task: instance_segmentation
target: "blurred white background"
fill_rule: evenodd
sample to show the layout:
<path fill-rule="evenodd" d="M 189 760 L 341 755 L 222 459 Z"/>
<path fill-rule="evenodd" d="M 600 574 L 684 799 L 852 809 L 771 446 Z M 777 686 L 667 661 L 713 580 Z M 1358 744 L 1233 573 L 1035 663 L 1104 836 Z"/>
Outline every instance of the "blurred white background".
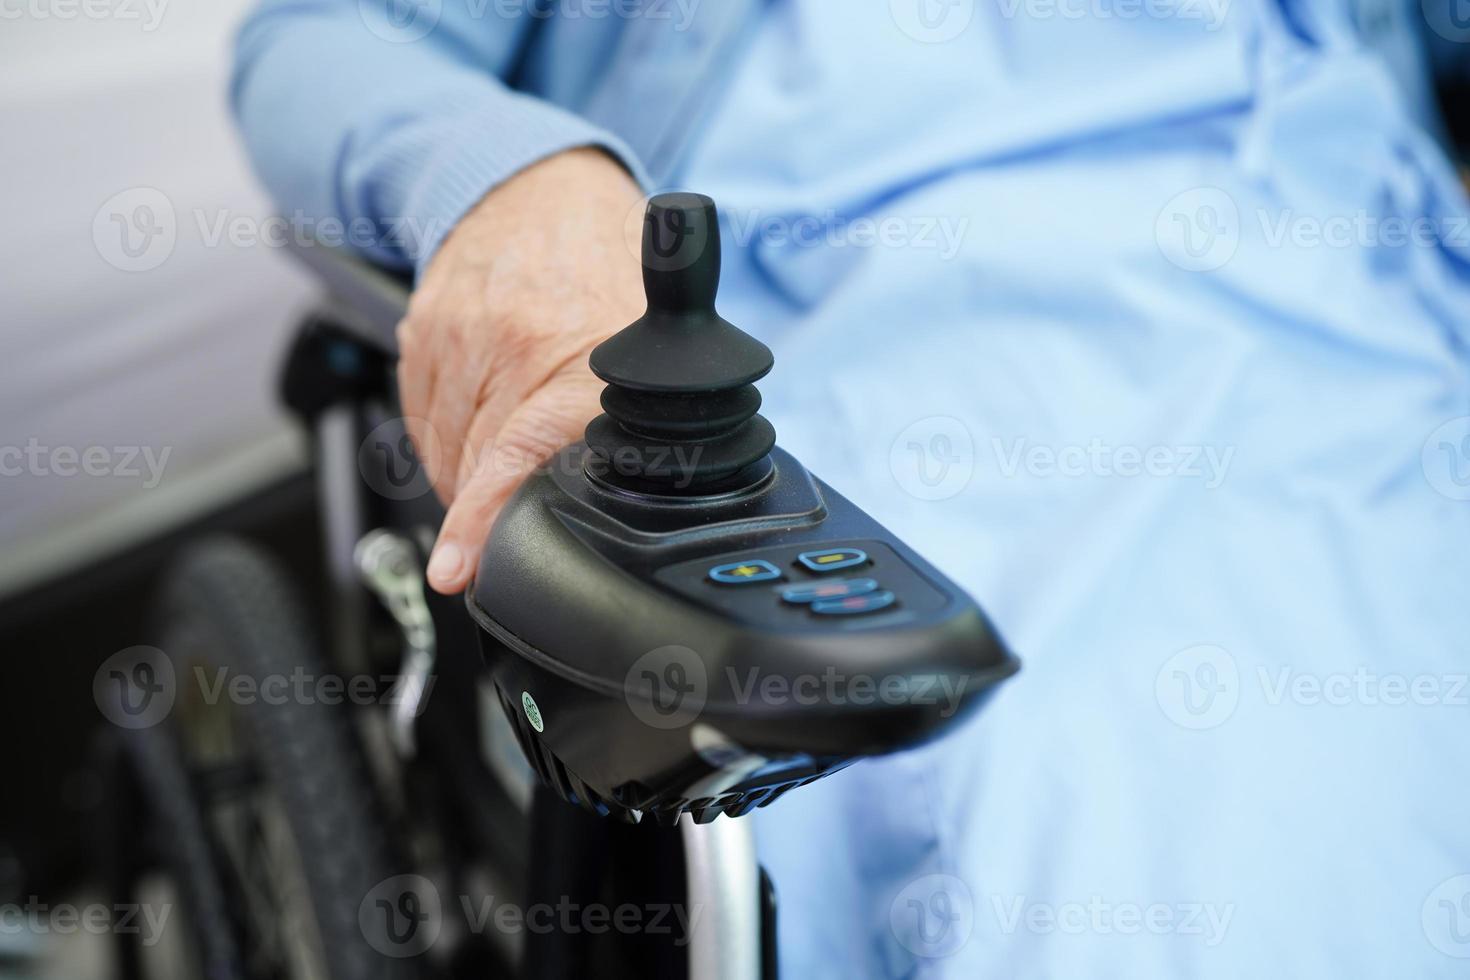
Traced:
<path fill-rule="evenodd" d="M 272 208 L 251 177 L 228 113 L 227 88 L 233 34 L 250 0 L 0 0 L 0 192 L 5 218 L 0 234 L 0 530 L 0 596 L 98 559 L 303 466 L 305 454 L 274 401 L 275 363 L 298 317 L 308 308 L 312 286 L 281 248 L 256 241 Z"/>

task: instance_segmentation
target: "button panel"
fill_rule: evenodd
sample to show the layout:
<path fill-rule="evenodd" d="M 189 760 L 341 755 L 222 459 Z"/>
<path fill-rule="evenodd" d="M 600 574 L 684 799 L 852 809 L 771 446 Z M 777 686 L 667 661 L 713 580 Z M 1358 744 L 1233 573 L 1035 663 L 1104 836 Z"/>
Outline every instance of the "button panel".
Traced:
<path fill-rule="evenodd" d="M 792 604 L 802 604 L 813 603 L 820 600 L 830 600 L 862 595 L 879 590 L 877 580 L 869 579 L 825 580 L 788 586 L 781 591 L 781 597 L 784 602 Z"/>
<path fill-rule="evenodd" d="M 838 548 L 803 552 L 797 555 L 797 561 L 808 570 L 819 573 L 825 573 L 858 566 L 868 563 L 869 559 L 865 551 L 853 548 Z"/>
<path fill-rule="evenodd" d="M 746 560 L 718 565 L 709 569 L 708 577 L 711 581 L 724 585 L 740 585 L 780 580 L 783 576 L 781 570 L 768 561 L 757 559 Z"/>
<path fill-rule="evenodd" d="M 855 596 L 817 600 L 811 604 L 811 612 L 817 615 L 830 616 L 860 615 L 875 612 L 893 605 L 897 599 L 892 591 L 883 590 Z"/>
<path fill-rule="evenodd" d="M 663 586 L 723 614 L 761 628 L 811 632 L 891 627 L 942 615 L 952 599 L 886 541 L 869 539 L 841 539 L 750 547 L 681 561 L 658 569 L 653 576 Z M 845 574 L 832 568 L 838 564 L 850 568 Z"/>

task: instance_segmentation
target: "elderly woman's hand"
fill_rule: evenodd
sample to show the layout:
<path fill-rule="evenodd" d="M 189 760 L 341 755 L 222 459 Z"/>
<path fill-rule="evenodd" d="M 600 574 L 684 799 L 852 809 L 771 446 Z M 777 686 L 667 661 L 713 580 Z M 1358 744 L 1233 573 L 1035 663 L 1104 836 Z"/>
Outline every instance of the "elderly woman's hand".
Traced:
<path fill-rule="evenodd" d="M 433 484 L 449 509 L 428 567 L 430 586 L 445 594 L 466 586 L 498 511 L 525 476 L 562 447 L 580 438 L 587 423 L 600 412 L 598 398 L 602 387 L 586 366 L 591 348 L 639 316 L 644 308 L 637 244 L 641 216 L 640 191 L 626 171 L 604 152 L 589 148 L 565 152 L 534 165 L 495 189 L 456 226 L 425 272 L 397 334 L 401 348 L 398 375 L 404 416 Z"/>

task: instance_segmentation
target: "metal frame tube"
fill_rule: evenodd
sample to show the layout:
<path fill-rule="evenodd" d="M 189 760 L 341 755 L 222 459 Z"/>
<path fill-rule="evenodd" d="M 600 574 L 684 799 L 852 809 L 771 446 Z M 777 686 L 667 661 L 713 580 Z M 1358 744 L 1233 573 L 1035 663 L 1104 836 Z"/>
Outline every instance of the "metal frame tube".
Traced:
<path fill-rule="evenodd" d="M 746 819 L 719 818 L 705 825 L 686 818 L 680 825 L 685 854 L 688 912 L 692 922 L 689 950 L 690 980 L 762 980 L 762 892 L 752 824 Z"/>

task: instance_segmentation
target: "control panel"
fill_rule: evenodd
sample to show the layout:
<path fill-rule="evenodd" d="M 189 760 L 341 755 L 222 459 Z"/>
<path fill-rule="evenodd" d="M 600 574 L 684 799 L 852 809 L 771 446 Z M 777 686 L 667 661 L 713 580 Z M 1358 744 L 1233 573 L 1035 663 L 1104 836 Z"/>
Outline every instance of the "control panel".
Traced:
<path fill-rule="evenodd" d="M 893 625 L 942 612 L 949 602 L 947 594 L 927 579 L 881 540 L 859 540 L 757 549 L 686 561 L 658 570 L 655 580 L 695 601 L 750 624 L 782 629 L 825 629 Z"/>

